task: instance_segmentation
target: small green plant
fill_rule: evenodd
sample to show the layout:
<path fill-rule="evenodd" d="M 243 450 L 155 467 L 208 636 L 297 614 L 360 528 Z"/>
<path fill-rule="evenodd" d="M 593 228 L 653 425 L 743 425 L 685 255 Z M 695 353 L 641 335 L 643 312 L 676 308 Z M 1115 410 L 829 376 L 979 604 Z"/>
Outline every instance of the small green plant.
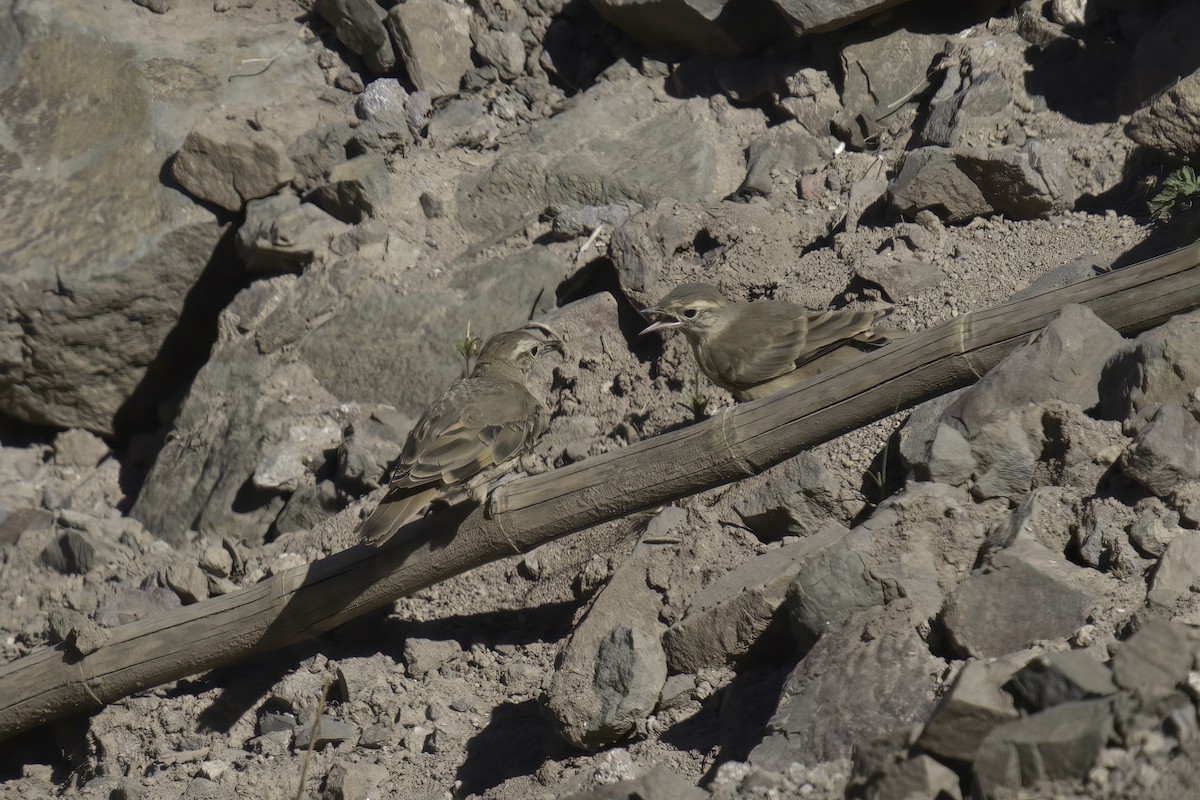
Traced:
<path fill-rule="evenodd" d="M 463 377 L 469 376 L 474 364 L 474 360 L 481 348 L 482 344 L 482 339 L 471 334 L 471 322 L 468 321 L 465 338 L 454 343 L 456 349 L 462 358 L 464 363 L 463 368 Z"/>
<path fill-rule="evenodd" d="M 1200 193 L 1200 181 L 1192 167 L 1184 167 L 1173 172 L 1163 181 L 1161 191 L 1149 201 L 1151 214 L 1155 219 L 1164 220 L 1169 219 L 1175 206 L 1190 197 Z"/>
<path fill-rule="evenodd" d="M 678 404 L 692 413 L 694 420 L 698 421 L 704 419 L 708 416 L 708 408 L 711 401 L 710 397 L 702 391 L 698 370 L 694 370 L 691 382 L 682 389 L 682 399 Z"/>

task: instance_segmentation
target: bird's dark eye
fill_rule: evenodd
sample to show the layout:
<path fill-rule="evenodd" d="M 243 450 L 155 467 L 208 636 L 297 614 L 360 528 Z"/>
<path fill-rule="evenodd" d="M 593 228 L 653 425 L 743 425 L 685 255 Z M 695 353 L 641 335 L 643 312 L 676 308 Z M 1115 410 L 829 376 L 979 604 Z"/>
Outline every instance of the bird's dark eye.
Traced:
<path fill-rule="evenodd" d="M 698 315 L 698 310 L 693 308 L 689 308 L 683 312 L 683 316 L 688 319 L 693 319 Z"/>

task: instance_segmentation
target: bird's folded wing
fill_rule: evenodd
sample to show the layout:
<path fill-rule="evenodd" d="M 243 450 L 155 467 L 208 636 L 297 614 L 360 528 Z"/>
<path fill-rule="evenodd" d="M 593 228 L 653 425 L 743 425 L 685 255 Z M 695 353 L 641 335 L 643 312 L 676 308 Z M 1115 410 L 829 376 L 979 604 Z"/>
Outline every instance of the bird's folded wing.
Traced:
<path fill-rule="evenodd" d="M 770 380 L 792 370 L 796 361 L 805 352 L 805 317 L 808 312 L 803 310 L 797 313 L 762 313 L 741 336 L 728 332 L 709 344 L 708 356 L 715 370 L 729 387 L 750 386 Z M 761 313 L 768 309 L 755 309 Z"/>
<path fill-rule="evenodd" d="M 805 351 L 797 357 L 797 365 L 803 364 L 823 356 L 847 341 L 862 338 L 868 342 L 872 337 L 872 325 L 881 314 L 873 311 L 830 311 L 814 313 L 808 318 L 808 330 Z"/>

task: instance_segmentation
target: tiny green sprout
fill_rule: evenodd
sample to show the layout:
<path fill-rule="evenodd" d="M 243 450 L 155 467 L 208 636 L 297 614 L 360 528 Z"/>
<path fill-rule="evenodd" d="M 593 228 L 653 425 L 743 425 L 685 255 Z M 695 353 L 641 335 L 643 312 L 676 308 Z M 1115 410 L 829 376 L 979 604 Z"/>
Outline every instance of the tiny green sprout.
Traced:
<path fill-rule="evenodd" d="M 1200 193 L 1200 181 L 1192 167 L 1184 167 L 1171 173 L 1163 182 L 1161 191 L 1149 201 L 1149 205 L 1152 217 L 1161 220 L 1168 220 L 1176 204 Z"/>
<path fill-rule="evenodd" d="M 695 369 L 690 386 L 685 386 L 682 391 L 682 401 L 677 403 L 693 415 L 693 419 L 697 421 L 704 419 L 708 416 L 708 409 L 711 398 L 701 390 L 699 372 Z"/>
<path fill-rule="evenodd" d="M 474 360 L 481 348 L 482 344 L 482 339 L 471 334 L 471 322 L 468 321 L 465 338 L 454 343 L 457 350 L 464 362 L 463 369 L 463 376 L 466 377 L 470 375 Z"/>

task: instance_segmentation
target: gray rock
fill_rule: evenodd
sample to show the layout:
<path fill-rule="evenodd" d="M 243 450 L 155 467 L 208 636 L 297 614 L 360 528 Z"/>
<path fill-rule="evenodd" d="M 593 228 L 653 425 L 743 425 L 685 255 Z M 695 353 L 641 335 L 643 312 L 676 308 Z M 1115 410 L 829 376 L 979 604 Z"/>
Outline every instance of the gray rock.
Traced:
<path fill-rule="evenodd" d="M 261 460 L 260 437 L 269 430 L 286 430 L 294 416 L 337 408 L 337 401 L 322 388 L 304 363 L 293 363 L 276 370 L 253 349 L 221 347 L 200 372 L 177 417 L 174 428 L 181 437 L 167 443 L 159 453 L 131 512 L 154 536 L 180 544 L 190 528 L 220 537 L 261 539 L 285 503 L 281 495 L 272 494 L 252 509 L 236 502 Z M 285 407 L 263 404 L 264 397 L 287 393 L 294 401 Z"/>
<path fill-rule="evenodd" d="M 408 674 L 420 678 L 435 672 L 451 661 L 460 657 L 463 651 L 460 645 L 455 640 L 434 640 L 411 637 L 404 642 L 404 660 Z"/>
<path fill-rule="evenodd" d="M 855 233 L 863 219 L 886 195 L 889 185 L 885 178 L 868 176 L 858 180 L 851 186 L 846 203 L 846 214 L 845 227 L 847 233 Z"/>
<path fill-rule="evenodd" d="M 960 394 L 946 412 L 945 418 L 956 423 L 970 440 L 988 419 L 1000 416 L 1021 405 L 1055 399 L 1075 404 L 1085 410 L 1095 407 L 1100 399 L 1098 386 L 1106 364 L 1123 346 L 1123 338 L 1083 305 L 1067 305 L 1038 336 L 1035 341 L 1016 350 L 990 371 L 974 386 Z"/>
<path fill-rule="evenodd" d="M 175 5 L 178 0 L 133 0 L 136 4 L 146 8 L 155 13 L 164 14 L 171 10 Z"/>
<path fill-rule="evenodd" d="M 41 562 L 65 574 L 85 574 L 100 567 L 127 559 L 128 555 L 122 547 L 92 533 L 79 530 L 70 529 L 47 547 L 41 554 Z"/>
<path fill-rule="evenodd" d="M 855 274 L 858 279 L 879 287 L 887 299 L 896 302 L 925 291 L 944 282 L 947 276 L 940 268 L 932 264 L 914 259 L 899 260 L 891 257 L 878 256 L 869 259 L 855 268 Z"/>
<path fill-rule="evenodd" d="M 930 444 L 924 471 L 929 480 L 952 485 L 961 485 L 970 479 L 976 468 L 976 464 L 970 444 L 957 429 L 949 425 L 942 423 L 937 426 Z"/>
<path fill-rule="evenodd" d="M 298 197 L 287 193 L 250 201 L 246 205 L 246 219 L 238 231 L 235 244 L 238 253 L 249 272 L 261 274 L 301 271 L 326 254 L 331 241 L 346 230 L 346 226 L 313 204 L 301 203 Z"/>
<path fill-rule="evenodd" d="M 920 749 L 944 759 L 960 762 L 969 762 L 973 760 L 981 742 L 995 727 L 1019 717 L 1012 698 L 1002 688 L 1019 666 L 1009 661 L 987 661 L 969 660 L 961 669 L 952 686 L 926 723 L 916 743 Z"/>
<path fill-rule="evenodd" d="M 66 608 L 54 608 L 47 613 L 48 633 L 51 643 L 62 643 L 80 657 L 98 650 L 110 637 L 109 631 L 77 611 Z"/>
<path fill-rule="evenodd" d="M 710 796 L 709 792 L 696 786 L 660 765 L 642 777 L 622 780 L 587 791 L 563 796 L 560 800 L 629 800 L 629 798 L 642 798 L 642 800 L 707 800 Z"/>
<path fill-rule="evenodd" d="M 1198 641 L 1187 626 L 1158 619 L 1150 619 L 1130 638 L 1120 643 L 1112 660 L 1112 677 L 1116 684 L 1146 699 L 1162 698 L 1168 695 L 1186 680 L 1193 664 L 1193 652 Z"/>
<path fill-rule="evenodd" d="M 337 662 L 335 695 L 343 702 L 363 701 L 369 699 L 371 690 L 386 683 L 386 673 L 379 660 L 367 657 L 342 658 Z"/>
<path fill-rule="evenodd" d="M 976 217 L 999 213 L 1013 219 L 1036 219 L 1073 206 L 1077 191 L 1065 170 L 1065 158 L 1059 151 L 1031 143 L 1019 151 L 926 147 L 909 151 L 890 190 L 890 202 L 899 213 L 912 217 L 922 210 L 931 210 L 944 220 L 956 223 Z"/>
<path fill-rule="evenodd" d="M 291 713 L 262 712 L 258 718 L 256 728 L 259 735 L 264 735 L 277 732 L 285 732 L 289 734 L 297 727 L 297 720 Z"/>
<path fill-rule="evenodd" d="M 79 429 L 72 429 L 59 433 L 54 439 L 53 445 L 54 453 L 54 461 L 55 465 L 87 469 L 93 469 L 112 452 L 104 441 L 90 432 Z"/>
<path fill-rule="evenodd" d="M 945 48 L 947 37 L 943 34 L 915 33 L 902 27 L 897 30 L 845 47 L 841 54 L 843 81 L 842 104 L 849 117 L 862 116 L 873 123 L 882 120 L 895 113 L 906 102 L 915 102 L 928 85 L 928 75 L 933 61 Z M 786 0 L 776 0 L 777 5 L 786 10 L 794 4 Z M 850 16 L 855 12 L 839 3 L 841 15 Z M 881 3 L 858 0 L 861 4 L 879 7 Z"/>
<path fill-rule="evenodd" d="M 348 143 L 356 131 L 348 122 L 340 121 L 333 124 L 318 126 L 301 133 L 289 147 L 288 153 L 297 171 L 292 184 L 301 195 L 309 192 L 324 182 L 327 175 L 334 167 L 346 160 Z"/>
<path fill-rule="evenodd" d="M 1012 678 L 1012 690 L 1025 707 L 1037 711 L 1068 702 L 1110 696 L 1118 691 L 1111 670 L 1085 651 L 1061 651 L 1043 655 L 1033 659 Z"/>
<path fill-rule="evenodd" d="M 998 124 L 1003 125 L 1012 101 L 1012 93 L 1005 78 L 999 72 L 990 70 L 977 70 L 972 66 L 963 71 L 963 63 L 971 64 L 970 58 L 959 56 L 944 72 L 943 84 L 931 101 L 929 113 L 921 129 L 921 137 L 925 142 L 946 147 L 955 147 L 965 144 L 986 126 L 994 132 Z"/>
<path fill-rule="evenodd" d="M 308 749 L 311 745 L 316 750 L 322 750 L 328 745 L 346 742 L 356 742 L 359 737 L 359 729 L 353 724 L 323 715 L 320 719 L 315 731 L 312 724 L 303 725 L 296 728 L 293 743 L 294 750 L 298 752 Z"/>
<path fill-rule="evenodd" d="M 939 800 L 961 800 L 960 780 L 957 774 L 948 767 L 927 756 L 919 755 L 895 766 L 886 774 L 869 784 L 869 796 L 874 800 L 922 800 L 927 797 Z"/>
<path fill-rule="evenodd" d="M 471 12 L 469 7 L 439 0 L 409 0 L 394 7 L 388 12 L 386 24 L 413 85 L 435 97 L 456 94 L 463 77 L 473 66 L 471 55 L 470 22 Z"/>
<path fill-rule="evenodd" d="M 382 406 L 373 409 L 368 417 L 352 422 L 346 429 L 344 438 L 338 447 L 338 465 L 337 472 L 339 483 L 352 491 L 368 491 L 379 487 L 385 477 L 388 466 L 397 459 L 409 431 L 416 421 L 390 407 Z"/>
<path fill-rule="evenodd" d="M 1053 553 L 1065 553 L 1072 540 L 1072 527 L 1078 516 L 1078 495 L 1059 487 L 1038 487 L 1027 494 L 1003 522 L 989 532 L 982 551 L 984 555 L 1009 547 L 1019 539 L 1032 539 Z"/>
<path fill-rule="evenodd" d="M 1121 469 L 1125 474 L 1159 497 L 1169 497 L 1187 483 L 1200 478 L 1200 424 L 1191 413 L 1178 405 L 1163 405 L 1137 436 L 1132 444 L 1121 457 Z"/>
<path fill-rule="evenodd" d="M 983 540 L 985 523 L 991 524 L 990 514 L 980 514 L 978 507 L 970 503 L 965 492 L 941 484 L 927 483 L 912 485 L 904 494 L 891 497 L 871 516 L 842 539 L 804 564 L 789 590 L 785 608 L 799 642 L 810 642 L 858 610 L 894 604 L 901 597 L 914 615 L 911 622 L 914 626 L 935 616 L 945 601 L 943 586 L 953 586 L 975 561 L 977 543 Z M 942 545 L 950 536 L 962 544 L 948 549 Z"/>
<path fill-rule="evenodd" d="M 903 462 L 912 476 L 921 481 L 935 481 L 951 485 L 960 485 L 968 481 L 975 467 L 969 444 L 958 430 L 942 422 L 943 412 L 966 390 L 957 390 L 923 403 L 915 408 L 901 427 L 899 451 Z M 934 454 L 936 439 L 942 440 L 936 446 L 936 458 Z"/>
<path fill-rule="evenodd" d="M 1129 529 L 1128 533 L 1130 542 L 1139 553 L 1145 557 L 1157 559 L 1163 555 L 1168 544 L 1185 532 L 1176 525 L 1169 525 L 1157 514 L 1148 509 L 1141 512 Z"/>
<path fill-rule="evenodd" d="M 723 124 L 717 122 L 706 100 L 697 99 L 671 104 L 650 103 L 650 87 L 606 88 L 603 84 L 580 96 L 572 106 L 556 116 L 536 122 L 522 141 L 502 154 L 492 165 L 461 184 L 458 201 L 459 221 L 472 232 L 489 235 L 512 228 L 530 215 L 540 213 L 547 207 L 636 202 L 647 206 L 665 196 L 685 201 L 715 200 L 731 193 L 741 178 L 742 156 Z M 664 151 L 676 154 L 668 163 L 660 157 Z"/>
<path fill-rule="evenodd" d="M 774 0 L 774 5 L 797 35 L 836 29 L 872 15 L 899 3 L 903 0 Z"/>
<path fill-rule="evenodd" d="M 389 776 L 389 770 L 380 764 L 362 763 L 349 764 L 339 761 L 329 768 L 320 800 L 368 800 L 372 797 L 380 797 L 376 790 Z"/>
<path fill-rule="evenodd" d="M 350 50 L 362 58 L 364 64 L 374 75 L 384 75 L 392 71 L 396 63 L 395 52 L 383 23 L 384 11 L 371 0 L 317 0 L 315 10 L 332 25 L 338 40 Z"/>
<path fill-rule="evenodd" d="M 295 174 L 295 169 L 287 154 L 285 143 L 274 133 L 264 129 L 256 129 L 243 122 L 221 117 L 206 120 L 191 130 L 171 164 L 171 174 L 187 192 L 197 198 L 234 212 L 239 211 L 248 200 L 265 197 L 272 194 L 291 181 Z"/>
<path fill-rule="evenodd" d="M 184 605 L 189 605 L 208 598 L 208 582 L 206 576 L 195 563 L 174 563 L 168 567 L 165 577 L 167 587 L 177 594 Z"/>
<path fill-rule="evenodd" d="M 428 120 L 427 138 L 432 145 L 444 148 L 459 146 L 483 148 L 495 146 L 495 138 L 499 131 L 496 121 L 488 114 L 482 102 L 473 96 L 453 99 L 440 109 Z"/>
<path fill-rule="evenodd" d="M 611 231 L 620 227 L 631 215 L 641 210 L 641 206 L 636 204 L 631 206 L 614 204 L 597 206 L 586 206 L 564 210 L 555 216 L 552 225 L 552 233 L 558 239 L 569 239 L 590 235 L 596 228 L 603 226 Z"/>
<path fill-rule="evenodd" d="M 1095 764 L 1113 729 L 1112 711 L 1108 700 L 1092 700 L 1059 705 L 1028 717 L 998 726 L 982 742 L 973 765 L 974 791 L 979 798 L 1007 797 L 1009 791 L 1051 780 L 1082 780 Z"/>
<path fill-rule="evenodd" d="M 1105 419 L 1126 420 L 1133 431 L 1139 430 L 1164 405 L 1185 405 L 1191 391 L 1200 385 L 1200 316 L 1194 312 L 1173 317 L 1164 324 L 1143 333 L 1134 340 L 1133 346 L 1114 354 L 1104 368 L 1101 410 Z"/>
<path fill-rule="evenodd" d="M 771 18 L 769 5 L 751 0 L 720 0 L 702 3 L 695 0 L 659 0 L 650 3 L 627 0 L 603 0 L 594 5 L 603 18 L 651 50 L 672 50 L 695 51 L 707 54 L 729 56 L 752 51 L 779 35 L 778 27 Z"/>
<path fill-rule="evenodd" d="M 494 66 L 502 79 L 511 81 L 524 72 L 526 58 L 525 47 L 517 33 L 509 31 L 495 31 L 487 30 L 477 37 L 475 43 L 475 51 L 484 63 Z"/>
<path fill-rule="evenodd" d="M 1113 498 L 1090 498 L 1084 501 L 1079 521 L 1074 530 L 1072 545 L 1078 555 L 1077 560 L 1086 566 L 1105 571 L 1121 560 L 1120 551 L 1127 541 L 1127 531 L 1134 519 L 1134 512 Z M 1137 569 L 1139 576 L 1142 570 L 1139 564 Z"/>
<path fill-rule="evenodd" d="M 397 740 L 397 733 L 394 726 L 384 723 L 376 723 L 365 728 L 359 738 L 358 746 L 369 749 L 380 749 L 394 745 Z"/>
<path fill-rule="evenodd" d="M 181 607 L 181 603 L 178 596 L 169 589 L 158 587 L 139 589 L 119 584 L 108 594 L 100 599 L 95 616 L 96 623 L 104 627 L 115 627 L 142 619 L 155 617 Z"/>
<path fill-rule="evenodd" d="M 322 480 L 315 483 L 307 482 L 299 486 L 289 497 L 272 524 L 272 530 L 275 536 L 304 531 L 311 531 L 324 521 L 332 517 L 343 508 L 345 504 L 333 482 L 328 480 Z"/>
<path fill-rule="evenodd" d="M 1147 599 L 1149 606 L 1171 610 L 1182 601 L 1186 602 L 1193 599 L 1194 591 L 1193 587 L 1200 585 L 1200 536 L 1192 533 L 1171 540 L 1150 577 Z"/>
<path fill-rule="evenodd" d="M 357 223 L 376 214 L 377 210 L 385 203 L 390 193 L 387 164 L 383 157 L 376 153 L 366 153 L 337 165 L 329 174 L 325 183 L 317 187 L 310 196 L 314 202 L 336 219 L 349 223 Z"/>
<path fill-rule="evenodd" d="M 667 631 L 663 640 L 668 665 L 673 672 L 695 672 L 703 668 L 733 663 L 746 653 L 768 629 L 785 597 L 792 579 L 807 561 L 818 556 L 848 533 L 846 529 L 835 523 L 800 540 L 742 563 L 693 596 L 685 616 Z"/>
<path fill-rule="evenodd" d="M 287 427 L 267 432 L 260 445 L 260 457 L 252 476 L 253 486 L 264 490 L 286 492 L 313 484 L 313 475 L 325 462 L 325 453 L 341 442 L 343 428 L 347 421 L 348 409 L 338 408 L 293 420 Z"/>
<path fill-rule="evenodd" d="M 197 776 L 192 778 L 181 796 L 181 800 L 218 800 L 224 791 L 218 782 L 202 776 Z"/>
<path fill-rule="evenodd" d="M 1081 587 L 1083 569 L 1067 563 L 1061 556 L 1028 539 L 1018 539 L 1012 546 L 989 557 L 987 568 L 975 571 L 953 591 L 942 612 L 941 619 L 954 649 L 964 655 L 976 657 L 1001 656 L 1024 648 L 1038 640 L 1067 638 L 1087 621 L 1088 614 L 1097 599 Z"/>
<path fill-rule="evenodd" d="M 884 730 L 892 730 L 924 719 L 933 707 L 936 678 L 945 664 L 933 656 L 911 627 L 910 609 L 874 608 L 851 616 L 848 622 L 832 628 L 813 646 L 788 677 L 777 710 L 767 725 L 766 736 L 751 752 L 749 759 L 753 765 L 777 771 L 785 771 L 792 762 L 815 763 L 848 756 L 854 743 Z M 864 636 L 864 627 L 871 629 L 871 636 Z M 821 725 L 813 725 L 813 719 L 821 719 Z"/>
<path fill-rule="evenodd" d="M 869 536 L 857 530 L 845 541 L 836 543 L 814 553 L 804 561 L 786 596 L 786 608 L 793 630 L 801 643 L 814 641 L 839 620 L 856 611 L 884 605 L 889 595 L 883 581 L 871 570 L 875 563 L 859 551 L 868 551 Z"/>
<path fill-rule="evenodd" d="M 1196 126 L 1200 119 L 1200 71 L 1187 76 L 1170 86 L 1145 106 L 1134 113 L 1126 128 L 1126 132 L 1134 141 L 1158 152 L 1172 161 L 1183 163 L 1194 161 L 1200 151 L 1200 129 Z"/>
<path fill-rule="evenodd" d="M 1043 446 L 1044 431 L 1038 424 L 1040 416 L 1036 407 L 1027 406 L 1009 411 L 1006 415 L 991 419 L 975 431 L 971 438 L 971 451 L 976 463 L 975 473 L 971 493 L 978 500 L 1002 497 L 1015 502 L 1030 490 Z"/>
<path fill-rule="evenodd" d="M 799 175 L 816 172 L 822 169 L 829 163 L 833 156 L 827 137 L 820 138 L 810 133 L 798 124 L 775 126 L 752 140 L 747 151 L 747 174 L 737 192 L 737 197 L 770 196 L 776 188 L 776 181 L 780 180 L 791 189 Z"/>
<path fill-rule="evenodd" d="M 1122 434 L 1119 423 L 1098 420 L 1086 415 L 1077 403 L 1051 400 L 1039 403 L 1042 429 L 1046 437 L 1033 480 L 1034 486 L 1064 487 L 1077 489 L 1086 495 L 1093 494 L 1126 448 L 1129 440 Z"/>
<path fill-rule="evenodd" d="M 215 112 L 247 114 L 260 110 L 263 96 L 295 127 L 305 126 L 318 105 L 299 100 L 323 81 L 315 59 L 301 46 L 280 54 L 272 70 L 254 79 L 255 92 L 246 94 L 244 81 L 227 81 L 231 65 L 228 49 L 216 46 L 208 35 L 176 40 L 166 53 L 161 40 L 129 35 L 132 16 L 84 4 L 67 13 L 50 3 L 22 3 L 0 14 L 4 73 L 0 93 L 7 128 L 0 207 L 0 401 L 7 417 L 60 428 L 80 427 L 111 437 L 116 413 L 129 401 L 153 362 L 175 365 L 185 354 L 166 337 L 177 326 L 184 301 L 211 260 L 223 230 L 212 213 L 162 181 L 162 166 L 179 147 L 189 128 Z M 278 26 L 245 26 L 237 45 L 247 53 L 275 53 L 280 47 Z M 121 413 L 136 421 L 154 419 L 167 387 L 143 393 Z M 226 259 L 217 259 L 209 276 L 215 286 L 235 283 Z M 192 301 L 205 308 L 225 302 L 200 290 Z"/>
<path fill-rule="evenodd" d="M 768 471 L 766 479 L 735 503 L 734 509 L 744 523 L 763 541 L 772 541 L 787 535 L 808 535 L 824 528 L 831 517 L 848 520 L 849 514 L 838 503 L 839 485 L 820 459 L 808 452 L 784 462 L 780 467 Z"/>
<path fill-rule="evenodd" d="M 661 711 L 681 707 L 691 700 L 696 687 L 696 676 L 687 673 L 670 675 L 664 683 L 656 709 Z"/>
<path fill-rule="evenodd" d="M 620 565 L 565 644 L 547 694 L 547 707 L 557 731 L 573 746 L 592 751 L 625 737 L 654 710 L 667 677 L 667 661 L 661 642 L 664 627 L 659 618 L 663 598 L 648 584 L 647 571 L 655 559 L 654 548 L 643 543 Z"/>
<path fill-rule="evenodd" d="M 365 86 L 355 103 L 355 112 L 359 119 L 369 122 L 379 122 L 405 119 L 405 108 L 409 95 L 397 78 L 378 78 Z"/>

